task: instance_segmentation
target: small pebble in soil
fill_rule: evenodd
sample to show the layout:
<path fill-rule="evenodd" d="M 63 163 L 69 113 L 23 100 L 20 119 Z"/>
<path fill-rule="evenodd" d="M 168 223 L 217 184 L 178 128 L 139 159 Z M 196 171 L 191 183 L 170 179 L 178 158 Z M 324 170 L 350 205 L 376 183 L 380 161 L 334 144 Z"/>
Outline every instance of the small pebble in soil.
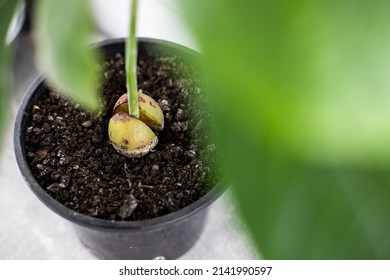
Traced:
<path fill-rule="evenodd" d="M 175 118 L 177 121 L 182 121 L 184 118 L 184 113 L 183 109 L 179 108 L 176 113 Z"/>
<path fill-rule="evenodd" d="M 153 177 L 157 176 L 159 172 L 159 165 L 155 164 L 154 164 L 151 169 L 150 175 Z"/>
<path fill-rule="evenodd" d="M 123 219 L 130 217 L 133 212 L 136 208 L 138 203 L 137 202 L 137 201 L 132 194 L 131 194 L 127 196 L 119 210 L 119 216 Z"/>
<path fill-rule="evenodd" d="M 92 122 L 89 120 L 88 120 L 82 123 L 82 125 L 83 127 L 88 128 L 92 126 Z"/>

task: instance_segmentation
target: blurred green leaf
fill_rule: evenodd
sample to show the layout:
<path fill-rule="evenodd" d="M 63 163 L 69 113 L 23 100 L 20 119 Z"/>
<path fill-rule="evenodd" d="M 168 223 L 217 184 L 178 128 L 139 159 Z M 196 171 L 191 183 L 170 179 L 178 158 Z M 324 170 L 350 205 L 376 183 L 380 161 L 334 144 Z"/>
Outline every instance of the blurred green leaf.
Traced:
<path fill-rule="evenodd" d="M 10 87 L 9 83 L 11 70 L 10 71 L 11 52 L 10 47 L 6 45 L 6 37 L 8 29 L 18 1 L 14 0 L 0 0 L 0 135 L 4 135 L 3 134 L 4 128 L 5 123 L 8 118 L 8 114 Z M 0 136 L 0 144 L 3 137 Z"/>
<path fill-rule="evenodd" d="M 227 175 L 231 180 L 243 214 L 263 255 L 272 259 L 390 259 L 390 157 L 390 80 L 388 76 L 390 65 L 390 32 L 389 1 L 339 0 L 324 1 L 316 0 L 265 0 L 261 1 L 207 0 L 190 1 L 180 1 L 204 52 L 204 73 L 211 104 L 210 110 L 215 114 Z"/>
<path fill-rule="evenodd" d="M 88 1 L 84 0 L 70 0 L 62 1 L 40 0 L 38 4 L 36 16 L 36 26 L 37 36 L 36 41 L 39 58 L 39 61 L 49 81 L 62 93 L 70 97 L 83 106 L 96 111 L 99 105 L 99 96 L 97 90 L 99 79 L 97 68 L 98 54 L 88 46 L 93 29 L 92 19 L 89 10 Z"/>

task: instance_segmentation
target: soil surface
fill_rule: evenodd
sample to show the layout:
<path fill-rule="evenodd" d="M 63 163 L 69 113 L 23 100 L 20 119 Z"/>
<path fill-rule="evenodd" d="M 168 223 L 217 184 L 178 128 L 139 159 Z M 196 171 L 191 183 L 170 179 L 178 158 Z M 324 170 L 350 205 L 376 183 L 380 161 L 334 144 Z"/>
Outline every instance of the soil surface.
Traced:
<path fill-rule="evenodd" d="M 68 207 L 84 214 L 110 220 L 140 220 L 153 218 L 173 212 L 186 206 L 197 200 L 219 181 L 217 167 L 216 146 L 207 128 L 209 117 L 204 105 L 206 101 L 192 66 L 188 65 L 175 56 L 153 55 L 140 55 L 138 63 L 138 74 L 139 88 L 159 102 L 165 116 L 165 129 L 158 133 L 159 142 L 152 152 L 141 158 L 129 159 L 117 153 L 109 142 L 107 130 L 113 107 L 119 96 L 126 92 L 125 81 L 124 58 L 120 53 L 107 59 L 102 70 L 104 81 L 100 89 L 102 93 L 102 101 L 105 109 L 97 116 L 89 114 L 78 105 L 64 98 L 54 91 L 48 91 L 31 109 L 31 120 L 27 127 L 25 147 L 29 165 L 36 179 L 51 196 Z"/>

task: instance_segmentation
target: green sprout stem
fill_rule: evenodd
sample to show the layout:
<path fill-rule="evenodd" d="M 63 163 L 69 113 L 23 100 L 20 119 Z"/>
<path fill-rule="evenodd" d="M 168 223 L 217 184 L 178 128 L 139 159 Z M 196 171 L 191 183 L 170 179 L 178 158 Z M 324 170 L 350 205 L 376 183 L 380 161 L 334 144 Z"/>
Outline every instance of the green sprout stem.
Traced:
<path fill-rule="evenodd" d="M 129 114 L 139 119 L 138 95 L 137 88 L 137 47 L 136 32 L 137 12 L 138 0 L 131 0 L 131 15 L 129 29 L 129 35 L 126 42 L 126 78 L 128 97 L 129 110 Z"/>

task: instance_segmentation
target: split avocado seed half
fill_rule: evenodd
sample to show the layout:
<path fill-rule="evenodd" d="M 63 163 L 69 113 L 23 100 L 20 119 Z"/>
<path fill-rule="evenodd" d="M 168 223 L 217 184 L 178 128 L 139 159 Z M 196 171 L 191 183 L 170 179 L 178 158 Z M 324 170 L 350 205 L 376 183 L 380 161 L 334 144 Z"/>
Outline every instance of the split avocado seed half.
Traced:
<path fill-rule="evenodd" d="M 139 114 L 139 118 L 136 118 L 128 113 L 128 97 L 127 93 L 123 94 L 116 103 L 113 110 L 113 115 L 110 119 L 108 129 L 110 141 L 118 153 L 130 158 L 136 158 L 144 156 L 154 148 L 158 144 L 158 139 L 153 130 L 160 131 L 164 129 L 164 118 L 162 110 L 156 101 L 149 96 L 140 91 L 138 94 Z"/>

